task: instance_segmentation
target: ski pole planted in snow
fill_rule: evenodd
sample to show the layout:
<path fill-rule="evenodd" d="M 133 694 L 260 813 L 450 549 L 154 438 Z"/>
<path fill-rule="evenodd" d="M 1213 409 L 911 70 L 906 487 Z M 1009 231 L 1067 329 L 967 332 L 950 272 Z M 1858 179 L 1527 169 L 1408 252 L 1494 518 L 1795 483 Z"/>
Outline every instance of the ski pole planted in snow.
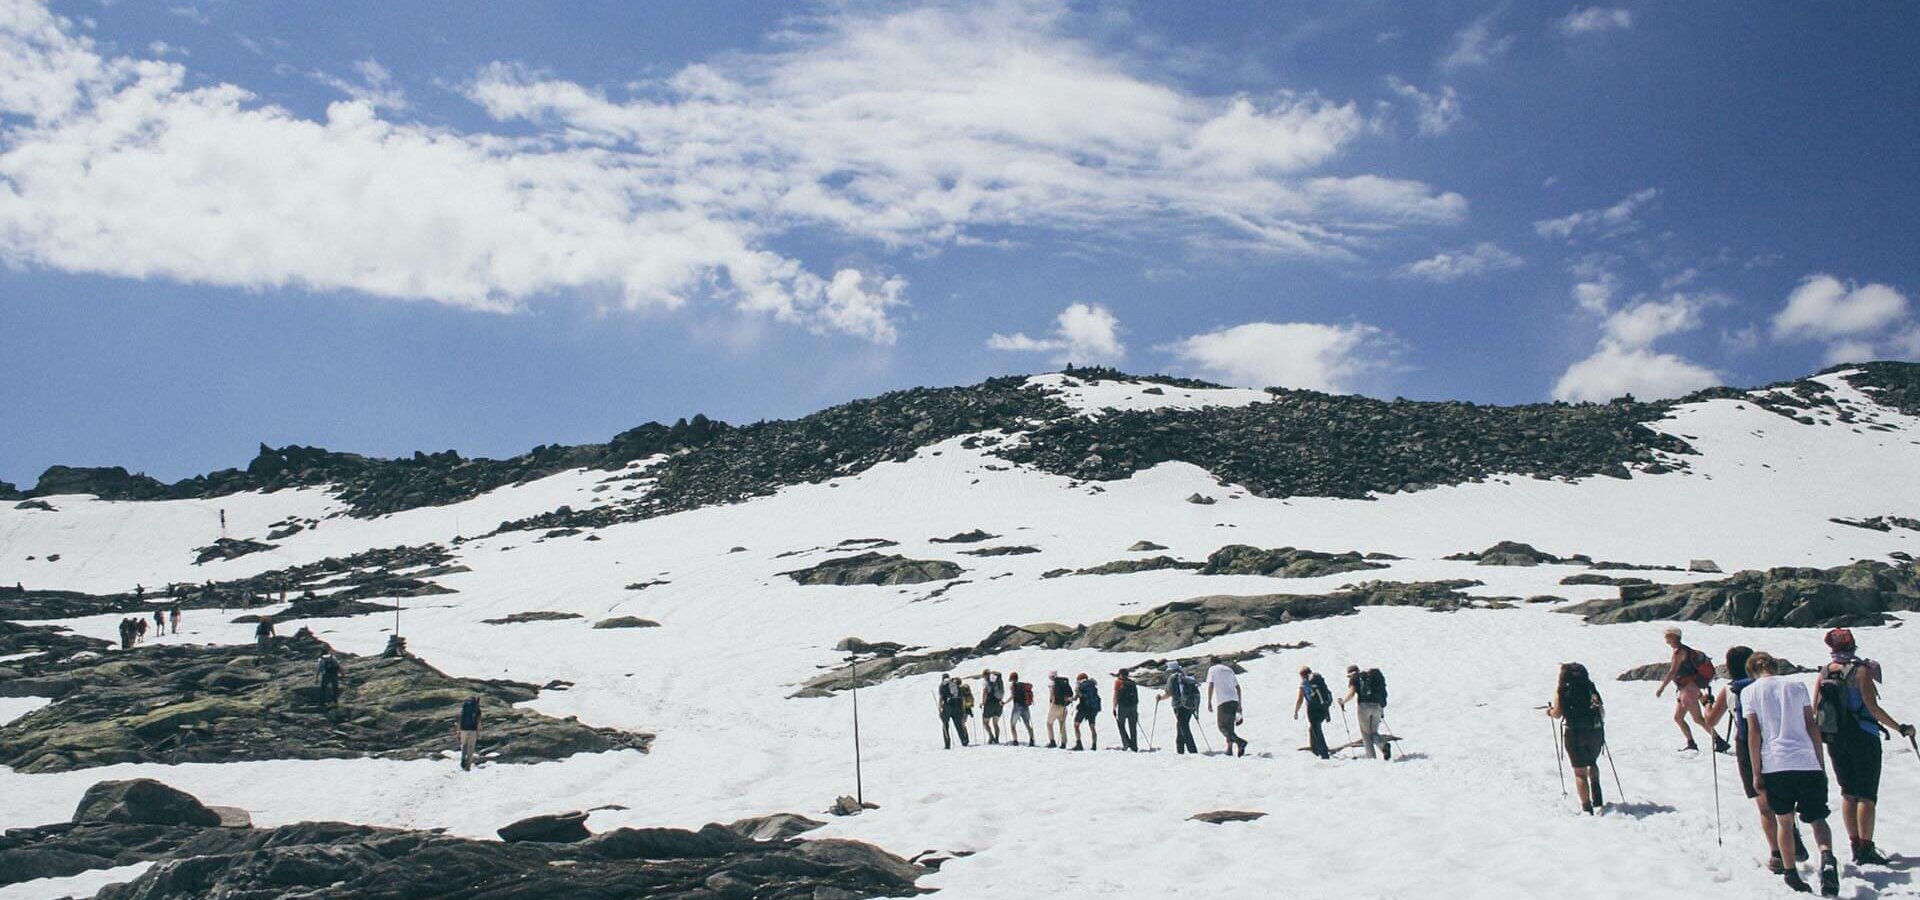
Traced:
<path fill-rule="evenodd" d="M 1623 804 L 1626 800 L 1624 789 L 1621 785 L 1617 769 L 1610 751 L 1610 746 L 1603 744 L 1603 748 L 1616 781 L 1616 790 Z"/>
<path fill-rule="evenodd" d="M 1719 846 L 1724 846 L 1724 842 L 1722 830 L 1722 819 L 1720 795 L 1720 784 L 1717 773 L 1717 763 L 1718 751 L 1709 753 L 1713 757 L 1710 768 L 1712 773 L 1714 801 L 1716 820 L 1716 841 Z"/>
<path fill-rule="evenodd" d="M 1563 797 L 1568 795 L 1564 774 L 1564 763 L 1560 740 L 1559 728 L 1550 716 L 1548 720 L 1555 748 L 1556 760 L 1556 770 L 1559 777 Z"/>
<path fill-rule="evenodd" d="M 1162 698 L 1156 696 L 1155 701 L 1154 713 L 1152 719 L 1152 724 L 1150 728 L 1149 741 L 1149 751 L 1156 751 L 1155 736 L 1157 733 L 1157 716 Z"/>

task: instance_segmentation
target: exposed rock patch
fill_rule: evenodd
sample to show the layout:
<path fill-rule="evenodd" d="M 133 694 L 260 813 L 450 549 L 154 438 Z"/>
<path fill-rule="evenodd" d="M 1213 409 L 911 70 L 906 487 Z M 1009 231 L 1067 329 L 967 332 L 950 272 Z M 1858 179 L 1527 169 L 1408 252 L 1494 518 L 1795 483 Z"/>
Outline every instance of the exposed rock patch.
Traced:
<path fill-rule="evenodd" d="M 541 843 L 572 843 L 585 840 L 593 835 L 585 826 L 588 813 L 577 811 L 565 813 L 540 815 L 520 820 L 498 829 L 497 833 L 501 840 L 509 844 L 526 842 Z"/>
<path fill-rule="evenodd" d="M 544 611 L 530 611 L 515 613 L 502 617 L 481 620 L 484 624 L 497 625 L 547 621 L 557 621 L 584 618 L 581 614 L 542 610 Z"/>
<path fill-rule="evenodd" d="M 277 545 L 248 539 L 236 539 L 221 537 L 211 545 L 195 548 L 195 566 L 216 560 L 228 560 L 259 552 L 275 549 Z"/>
<path fill-rule="evenodd" d="M 1149 540 L 1142 540 L 1134 543 L 1127 548 L 1127 552 L 1151 552 L 1168 549 L 1167 547 Z"/>
<path fill-rule="evenodd" d="M 1286 547 L 1275 549 L 1263 549 L 1245 545 L 1230 545 L 1216 550 L 1199 570 L 1202 575 L 1256 575 L 1295 578 L 1312 577 L 1388 567 L 1384 564 L 1367 560 L 1357 550 L 1337 554 Z"/>
<path fill-rule="evenodd" d="M 997 538 L 999 535 L 989 533 L 978 528 L 954 534 L 944 538 L 938 537 L 928 539 L 935 543 L 976 543 Z"/>
<path fill-rule="evenodd" d="M 1042 551 L 1035 547 L 1022 545 L 1003 546 L 982 548 L 958 551 L 963 555 L 979 557 L 990 557 L 1037 554 Z"/>
<path fill-rule="evenodd" d="M 780 573 L 803 585 L 904 585 L 951 579 L 961 574 L 962 569 L 952 562 L 937 560 L 914 560 L 897 555 L 866 552 L 854 556 L 824 561 L 809 568 Z"/>
<path fill-rule="evenodd" d="M 1915 531 L 1920 531 L 1920 519 L 1898 516 L 1889 516 L 1884 515 L 1863 519 L 1836 517 L 1828 520 L 1835 523 L 1874 531 L 1889 532 L 1896 528 Z"/>
<path fill-rule="evenodd" d="M 631 616 L 621 616 L 602 620 L 595 623 L 592 627 L 596 629 L 621 629 L 654 628 L 660 627 L 660 623 L 647 619 Z"/>
<path fill-rule="evenodd" d="M 1658 682 L 1665 678 L 1670 667 L 1669 662 L 1659 662 L 1636 667 L 1621 673 L 1616 680 L 1625 682 L 1630 681 L 1641 681 Z M 1778 674 L 1787 675 L 1806 674 L 1814 670 L 1797 665 L 1783 658 L 1776 657 L 1779 669 Z M 1724 662 L 1715 662 L 1716 677 L 1724 682 L 1735 676 L 1730 676 Z"/>
<path fill-rule="evenodd" d="M 1223 824 L 1233 822 L 1255 821 L 1266 816 L 1266 812 L 1234 810 L 1218 810 L 1198 813 L 1188 818 L 1192 821 L 1198 821 L 1213 824 Z"/>
<path fill-rule="evenodd" d="M 1751 570 L 1713 581 L 1671 585 L 1622 585 L 1619 597 L 1587 601 L 1558 610 L 1582 615 L 1595 624 L 1659 620 L 1681 620 L 1754 627 L 1821 627 L 1877 625 L 1887 622 L 1887 612 L 1920 610 L 1920 566 L 1910 563 L 1891 565 L 1876 561 L 1862 561 L 1830 569 L 1779 567 L 1763 571 Z"/>
<path fill-rule="evenodd" d="M 1483 551 L 1458 553 L 1443 557 L 1448 560 L 1461 561 L 1473 561 L 1480 565 L 1515 566 L 1533 566 L 1543 564 L 1562 564 L 1571 560 L 1540 551 L 1528 544 L 1514 541 L 1501 541 Z M 1579 562 L 1591 562 L 1583 557 Z"/>
<path fill-rule="evenodd" d="M 75 823 L 111 823 L 168 826 L 181 825 L 212 827 L 221 825 L 220 816 L 191 795 L 152 779 L 141 778 L 127 781 L 104 781 L 95 784 L 85 792 L 72 818 Z"/>
<path fill-rule="evenodd" d="M 1051 578 L 1069 575 L 1105 575 L 1128 574 L 1144 571 L 1161 570 L 1195 570 L 1203 568 L 1203 563 L 1183 561 L 1165 555 L 1139 559 L 1123 559 L 1077 570 L 1057 569 L 1043 573 L 1043 578 Z"/>

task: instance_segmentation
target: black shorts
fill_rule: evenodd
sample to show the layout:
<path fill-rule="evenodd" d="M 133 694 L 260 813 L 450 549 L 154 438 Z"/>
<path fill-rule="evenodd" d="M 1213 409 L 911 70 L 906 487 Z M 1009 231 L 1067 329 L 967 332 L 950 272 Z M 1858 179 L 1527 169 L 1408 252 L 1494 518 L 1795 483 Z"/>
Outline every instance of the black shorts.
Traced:
<path fill-rule="evenodd" d="M 1076 723 L 1080 722 L 1095 723 L 1097 720 L 1097 710 L 1090 709 L 1085 707 L 1076 707 L 1075 718 Z"/>
<path fill-rule="evenodd" d="M 1735 753 L 1741 786 L 1747 798 L 1756 799 L 1759 795 L 1753 785 L 1753 775 L 1749 744 L 1745 739 L 1735 741 Z"/>
<path fill-rule="evenodd" d="M 1843 796 L 1859 800 L 1876 801 L 1881 777 L 1883 752 L 1881 738 L 1863 734 L 1857 737 L 1833 741 L 1827 744 L 1835 778 Z"/>
<path fill-rule="evenodd" d="M 990 719 L 1000 717 L 1002 713 L 1002 707 L 1001 703 L 989 701 L 982 705 L 982 713 L 985 717 Z"/>
<path fill-rule="evenodd" d="M 1585 768 L 1595 766 L 1605 745 L 1604 729 L 1600 728 L 1590 729 L 1568 729 L 1564 731 L 1566 752 L 1571 766 L 1575 768 Z"/>
<path fill-rule="evenodd" d="M 1789 815 L 1797 812 L 1805 822 L 1819 822 L 1827 818 L 1830 812 L 1828 797 L 1828 779 L 1821 771 L 1792 771 L 1763 774 L 1767 803 L 1775 816 Z"/>

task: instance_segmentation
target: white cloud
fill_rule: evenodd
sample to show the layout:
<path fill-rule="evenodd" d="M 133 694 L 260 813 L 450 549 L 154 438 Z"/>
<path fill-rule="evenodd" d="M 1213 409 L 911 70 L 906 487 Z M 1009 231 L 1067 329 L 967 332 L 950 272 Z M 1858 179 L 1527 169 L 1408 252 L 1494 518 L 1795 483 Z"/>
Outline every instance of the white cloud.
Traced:
<path fill-rule="evenodd" d="M 1216 381 L 1256 387 L 1272 386 L 1333 392 L 1350 391 L 1358 378 L 1389 366 L 1395 348 L 1392 341 L 1378 328 L 1363 323 L 1341 324 L 1253 322 L 1189 337 L 1167 347 L 1181 363 Z"/>
<path fill-rule="evenodd" d="M 1389 231 L 1460 221 L 1466 199 L 1411 181 L 1372 174 L 1317 174 L 1368 131 L 1355 105 L 1306 94 L 1203 96 L 1148 77 L 1071 33 L 1058 6 L 1019 2 L 906 10 L 834 7 L 784 29 L 766 52 L 730 54 L 612 94 L 511 65 L 489 65 L 465 89 L 505 129 L 466 131 L 381 117 L 404 100 L 384 70 L 362 65 L 359 82 L 320 119 L 305 119 L 234 85 L 205 81 L 178 63 L 111 55 L 32 0 L 0 0 L 0 116 L 0 261 L 69 271 L 252 288 L 291 286 L 510 311 L 572 291 L 634 307 L 671 307 L 706 298 L 809 328 L 890 341 L 904 282 L 850 269 L 825 274 L 768 248 L 781 235 L 803 229 L 896 251 L 938 252 L 978 230 L 1043 232 L 1111 241 L 1148 237 L 1307 257 L 1351 258 Z"/>
<path fill-rule="evenodd" d="M 1023 333 L 991 335 L 987 343 L 988 348 L 1002 351 L 1051 353 L 1054 363 L 1095 363 L 1116 362 L 1125 357 L 1125 347 L 1119 337 L 1120 326 L 1116 317 L 1103 306 L 1074 302 L 1056 317 L 1056 329 L 1050 337 L 1034 338 Z"/>
<path fill-rule="evenodd" d="M 386 68 L 374 59 L 357 61 L 353 67 L 360 76 L 360 81 L 352 81 L 324 72 L 316 71 L 310 74 L 318 82 L 333 88 L 352 99 L 364 102 L 373 108 L 400 111 L 408 109 L 409 103 L 403 91 Z"/>
<path fill-rule="evenodd" d="M 1430 136 L 1442 135 L 1448 132 L 1464 118 L 1456 90 L 1450 86 L 1442 86 L 1437 93 L 1428 93 L 1396 76 L 1388 76 L 1386 80 L 1388 88 L 1412 104 L 1415 110 L 1416 124 L 1420 134 Z"/>
<path fill-rule="evenodd" d="M 1660 399 L 1678 396 L 1720 383 L 1719 373 L 1673 353 L 1655 351 L 1653 344 L 1666 337 L 1698 329 L 1704 322 L 1703 312 L 1711 307 L 1728 305 L 1730 299 L 1715 293 L 1675 294 L 1662 299 L 1643 299 L 1608 315 L 1603 321 L 1601 337 L 1593 354 L 1571 365 L 1558 380 L 1552 393 L 1556 400 L 1601 402 L 1629 393 L 1640 399 Z"/>
<path fill-rule="evenodd" d="M 1570 240 L 1577 235 L 1592 233 L 1607 236 L 1623 233 L 1637 227 L 1636 214 L 1659 196 L 1659 189 L 1647 188 L 1631 194 L 1609 207 L 1579 211 L 1560 218 L 1535 221 L 1533 228 L 1541 238 Z"/>
<path fill-rule="evenodd" d="M 1629 393 L 1640 399 L 1659 399 L 1675 397 L 1718 384 L 1721 380 L 1717 373 L 1674 354 L 1656 352 L 1649 349 L 1602 344 L 1594 354 L 1574 364 L 1559 378 L 1552 394 L 1558 400 L 1603 402 Z"/>
<path fill-rule="evenodd" d="M 1525 265 L 1522 259 L 1492 242 L 1482 242 L 1470 248 L 1451 252 L 1441 252 L 1431 257 L 1408 264 L 1399 270 L 1400 276 L 1442 283 L 1452 282 L 1470 277 L 1481 277 L 1497 271 L 1514 269 Z"/>
<path fill-rule="evenodd" d="M 1631 11 L 1623 8 L 1588 7 L 1576 10 L 1556 21 L 1555 26 L 1563 35 L 1574 36 L 1631 28 L 1633 20 Z"/>
<path fill-rule="evenodd" d="M 1896 289 L 1884 284 L 1852 285 L 1826 273 L 1806 276 L 1791 293 L 1785 305 L 1772 319 L 1772 336 L 1782 340 L 1818 340 L 1867 337 L 1881 332 L 1905 319 L 1908 313 L 1908 299 Z"/>
<path fill-rule="evenodd" d="M 1446 53 L 1439 62 L 1440 68 L 1447 71 L 1487 66 L 1510 49 L 1514 39 L 1511 35 L 1497 36 L 1492 33 L 1490 16 L 1475 21 L 1455 34 Z"/>

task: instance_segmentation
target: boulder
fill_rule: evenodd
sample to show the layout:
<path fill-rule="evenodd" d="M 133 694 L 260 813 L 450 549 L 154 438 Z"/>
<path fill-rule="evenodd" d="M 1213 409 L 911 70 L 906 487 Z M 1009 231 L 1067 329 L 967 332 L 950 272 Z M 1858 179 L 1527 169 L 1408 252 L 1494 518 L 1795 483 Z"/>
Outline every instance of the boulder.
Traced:
<path fill-rule="evenodd" d="M 1216 499 L 1196 492 L 1185 499 L 1187 503 L 1198 505 L 1212 505 L 1218 502 Z"/>
<path fill-rule="evenodd" d="M 109 823 L 151 825 L 186 825 L 214 827 L 222 824 L 222 817 L 191 795 L 152 779 L 98 782 L 85 792 L 72 818 L 75 823 Z"/>
<path fill-rule="evenodd" d="M 1689 561 L 1687 569 L 1689 572 L 1710 573 L 1719 574 L 1722 570 L 1716 562 L 1710 559 L 1695 559 Z"/>
<path fill-rule="evenodd" d="M 1266 812 L 1235 810 L 1218 810 L 1198 813 L 1188 818 L 1189 820 L 1217 824 L 1236 822 L 1254 821 L 1267 816 Z"/>
<path fill-rule="evenodd" d="M 573 843 L 585 840 L 592 836 L 584 824 L 589 813 L 578 811 L 562 813 L 539 815 L 520 820 L 498 829 L 497 834 L 506 843 L 532 842 L 537 843 Z"/>
<path fill-rule="evenodd" d="M 1805 627 L 1867 626 L 1886 623 L 1889 613 L 1920 610 L 1920 567 L 1910 562 L 1893 566 L 1873 559 L 1833 568 L 1778 567 L 1764 571 L 1743 571 L 1721 579 L 1689 583 L 1621 585 L 1619 597 L 1588 601 L 1560 608 L 1597 624 L 1659 620 L 1697 621 L 1748 627 Z"/>
<path fill-rule="evenodd" d="M 756 841 L 780 841 L 794 838 L 800 834 L 825 826 L 824 822 L 796 814 L 784 813 L 738 820 L 724 827 L 743 838 Z"/>
<path fill-rule="evenodd" d="M 915 560 L 896 555 L 865 552 L 854 556 L 828 560 L 808 568 L 780 573 L 803 585 L 904 585 L 951 579 L 959 576 L 963 570 L 955 563 L 939 560 Z"/>
<path fill-rule="evenodd" d="M 1149 540 L 1142 540 L 1134 543 L 1127 548 L 1127 552 L 1149 552 L 1163 550 L 1167 549 L 1167 547 Z"/>
<path fill-rule="evenodd" d="M 660 627 L 660 623 L 647 619 L 630 616 L 621 616 L 602 620 L 595 623 L 592 627 L 596 629 L 614 629 L 653 628 Z"/>
<path fill-rule="evenodd" d="M 1501 541 L 1483 551 L 1476 553 L 1469 552 L 1450 555 L 1445 559 L 1460 561 L 1473 561 L 1480 565 L 1515 566 L 1533 566 L 1541 564 L 1555 564 L 1568 561 L 1559 557 L 1540 551 L 1528 544 L 1512 541 Z"/>
<path fill-rule="evenodd" d="M 1386 564 L 1367 560 L 1357 550 L 1338 554 L 1292 548 L 1264 549 L 1237 544 L 1223 547 L 1211 554 L 1199 571 L 1204 575 L 1257 575 L 1283 577 L 1311 577 L 1355 571 L 1387 568 Z"/>
<path fill-rule="evenodd" d="M 975 543 L 993 539 L 1000 536 L 976 528 L 945 537 L 929 538 L 932 543 Z"/>
<path fill-rule="evenodd" d="M 545 621 L 557 621 L 584 618 L 581 614 L 553 611 L 528 611 L 508 615 L 503 617 L 481 620 L 485 624 L 498 625 Z"/>

